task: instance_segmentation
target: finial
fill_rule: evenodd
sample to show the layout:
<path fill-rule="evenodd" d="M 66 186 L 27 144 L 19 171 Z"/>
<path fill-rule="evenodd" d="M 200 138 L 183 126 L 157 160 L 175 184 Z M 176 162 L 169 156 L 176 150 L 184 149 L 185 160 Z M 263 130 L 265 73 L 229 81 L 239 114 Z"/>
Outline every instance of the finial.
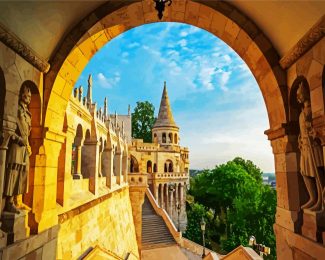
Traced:
<path fill-rule="evenodd" d="M 128 114 L 130 117 L 131 113 L 131 107 L 129 103 L 128 108 Z"/>
<path fill-rule="evenodd" d="M 106 121 L 107 114 L 108 116 L 107 109 L 107 97 L 105 97 L 104 100 L 104 117 Z"/>
<path fill-rule="evenodd" d="M 89 74 L 88 81 L 88 85 L 91 85 L 92 87 L 92 74 Z"/>
<path fill-rule="evenodd" d="M 88 81 L 88 86 L 87 95 L 87 99 L 89 107 L 90 107 L 90 106 L 92 103 L 92 76 L 93 75 L 89 74 Z"/>

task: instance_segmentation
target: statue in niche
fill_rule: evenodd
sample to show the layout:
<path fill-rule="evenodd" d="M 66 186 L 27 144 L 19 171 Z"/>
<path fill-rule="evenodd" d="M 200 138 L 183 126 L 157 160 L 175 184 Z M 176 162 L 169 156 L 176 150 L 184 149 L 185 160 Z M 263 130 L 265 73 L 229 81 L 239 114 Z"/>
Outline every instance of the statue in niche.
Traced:
<path fill-rule="evenodd" d="M 31 129 L 31 114 L 27 108 L 31 101 L 31 90 L 27 85 L 23 84 L 19 96 L 18 112 L 15 133 L 11 137 L 8 148 L 6 159 L 5 184 L 4 188 L 5 204 L 4 211 L 19 214 L 19 209 L 18 209 L 15 201 L 18 195 L 26 193 L 28 186 L 29 164 L 29 157 L 31 154 L 31 148 L 28 139 Z"/>
<path fill-rule="evenodd" d="M 322 175 L 324 164 L 323 162 L 322 149 L 321 145 L 317 142 L 316 137 L 315 131 L 312 126 L 312 115 L 309 95 L 309 91 L 306 85 L 302 81 L 298 87 L 297 94 L 297 99 L 299 103 L 303 105 L 301 112 L 299 116 L 299 120 L 300 132 L 298 139 L 299 148 L 301 153 L 300 160 L 300 170 L 304 180 L 305 185 L 308 191 L 309 199 L 301 208 L 303 209 L 307 209 L 311 211 L 319 211 L 323 209 L 322 194 L 323 186 Z"/>

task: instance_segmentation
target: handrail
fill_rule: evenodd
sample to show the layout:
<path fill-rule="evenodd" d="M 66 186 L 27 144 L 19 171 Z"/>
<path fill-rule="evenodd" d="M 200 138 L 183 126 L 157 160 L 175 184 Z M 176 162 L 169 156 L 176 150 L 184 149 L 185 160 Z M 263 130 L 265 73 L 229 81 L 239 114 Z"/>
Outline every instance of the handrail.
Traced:
<path fill-rule="evenodd" d="M 149 188 L 146 189 L 146 194 L 148 198 L 156 213 L 162 217 L 166 225 L 173 237 L 177 243 L 178 244 L 182 246 L 182 236 L 181 232 L 178 232 L 176 228 L 166 211 L 159 206 L 151 192 Z"/>

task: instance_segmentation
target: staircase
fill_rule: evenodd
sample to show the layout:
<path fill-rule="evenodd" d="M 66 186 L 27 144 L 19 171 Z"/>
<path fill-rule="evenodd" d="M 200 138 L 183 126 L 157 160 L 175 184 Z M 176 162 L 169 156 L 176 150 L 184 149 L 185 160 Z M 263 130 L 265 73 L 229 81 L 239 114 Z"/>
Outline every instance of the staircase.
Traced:
<path fill-rule="evenodd" d="M 157 215 L 150 202 L 146 195 L 142 208 L 142 249 L 146 249 L 160 247 L 164 247 L 168 246 L 177 245 L 173 237 L 169 231 L 166 225 L 161 216 Z"/>

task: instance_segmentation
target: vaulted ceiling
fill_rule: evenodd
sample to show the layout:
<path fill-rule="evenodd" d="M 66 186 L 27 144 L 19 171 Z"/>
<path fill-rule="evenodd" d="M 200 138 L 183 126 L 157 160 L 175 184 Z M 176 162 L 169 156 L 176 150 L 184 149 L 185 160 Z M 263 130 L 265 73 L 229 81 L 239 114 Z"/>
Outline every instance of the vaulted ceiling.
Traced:
<path fill-rule="evenodd" d="M 61 40 L 65 37 L 74 26 L 105 1 L 73 1 L 69 2 L 57 1 L 23 2 L 2 2 L 0 4 L 0 23 L 21 39 L 45 60 L 48 60 Z M 266 1 L 250 1 L 234 0 L 229 2 L 235 6 L 254 21 L 271 41 L 281 57 L 288 52 L 291 47 L 295 45 L 298 40 L 325 14 L 325 1 L 284 1 L 278 0 Z"/>

